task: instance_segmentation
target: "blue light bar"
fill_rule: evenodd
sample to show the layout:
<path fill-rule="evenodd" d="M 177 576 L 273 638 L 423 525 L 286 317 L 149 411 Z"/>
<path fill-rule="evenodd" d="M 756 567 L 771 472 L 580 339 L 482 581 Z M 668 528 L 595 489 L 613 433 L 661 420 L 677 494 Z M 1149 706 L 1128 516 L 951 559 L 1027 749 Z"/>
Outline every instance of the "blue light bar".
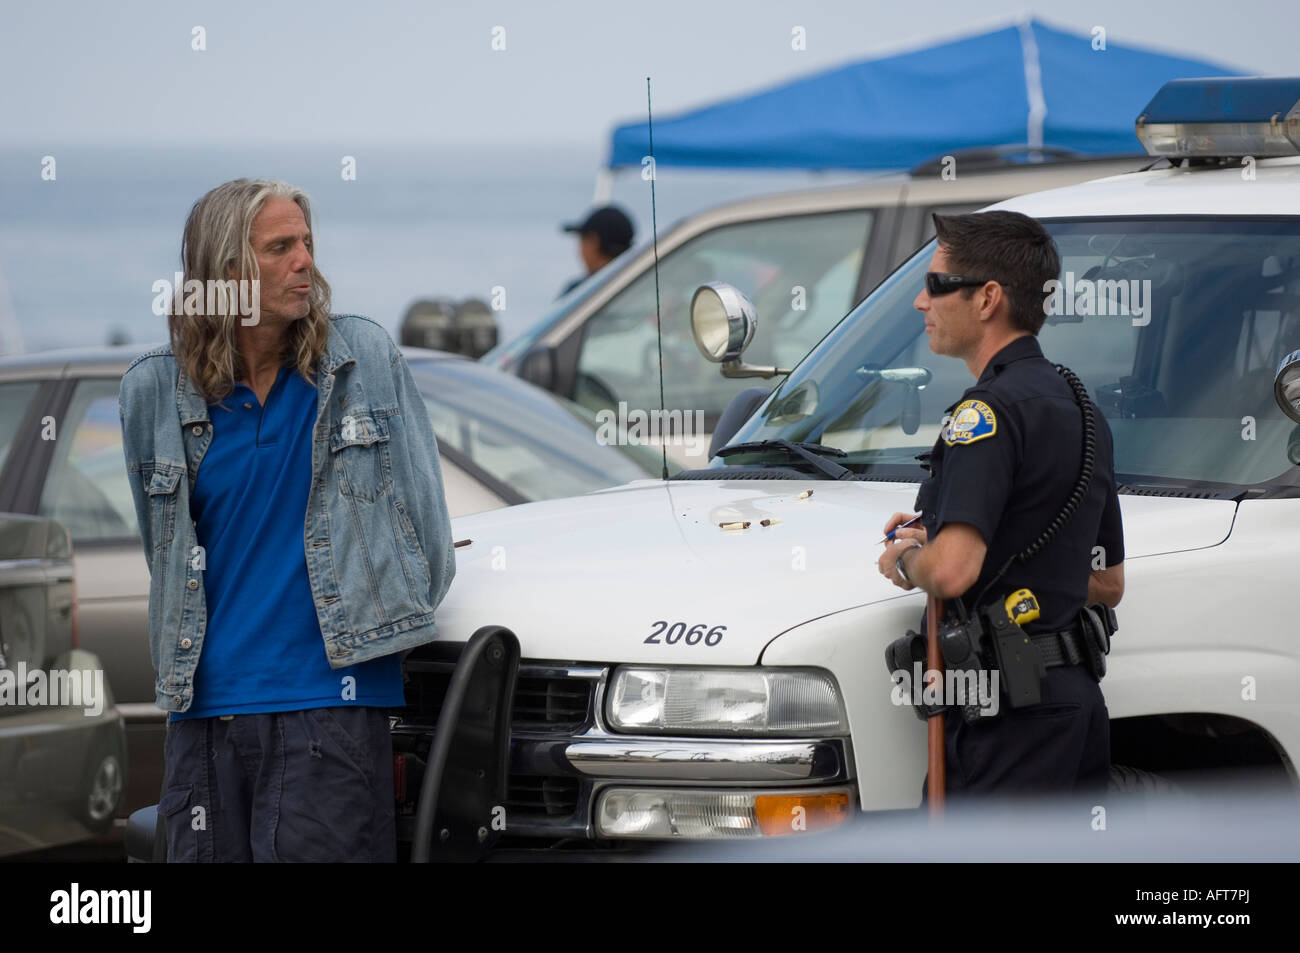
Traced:
<path fill-rule="evenodd" d="M 1180 79 L 1167 82 L 1156 94 L 1136 120 L 1136 133 L 1149 155 L 1173 157 L 1231 157 L 1252 156 L 1258 158 L 1300 155 L 1300 78 L 1240 77 L 1197 79 Z"/>

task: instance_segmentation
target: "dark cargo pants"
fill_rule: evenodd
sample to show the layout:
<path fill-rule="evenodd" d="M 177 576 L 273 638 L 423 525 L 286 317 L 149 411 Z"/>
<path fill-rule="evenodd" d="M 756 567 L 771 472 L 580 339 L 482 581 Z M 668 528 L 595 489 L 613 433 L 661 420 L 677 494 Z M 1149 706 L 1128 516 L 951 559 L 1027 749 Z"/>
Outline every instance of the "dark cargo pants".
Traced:
<path fill-rule="evenodd" d="M 1027 798 L 1045 795 L 1063 795 L 1075 798 L 1099 798 L 1106 793 L 1110 763 L 1109 717 L 1099 685 L 1083 665 L 1049 668 L 1044 679 L 1041 704 L 1011 710 L 1003 696 L 1000 714 L 969 725 L 956 709 L 945 714 L 946 791 L 951 798 L 965 795 Z M 928 777 L 923 789 L 923 801 L 928 800 Z"/>
<path fill-rule="evenodd" d="M 165 745 L 165 778 L 159 812 L 165 829 L 168 862 L 393 862 L 396 856 L 391 740 L 386 709 L 360 706 L 341 706 L 285 712 L 186 719 L 168 723 Z"/>

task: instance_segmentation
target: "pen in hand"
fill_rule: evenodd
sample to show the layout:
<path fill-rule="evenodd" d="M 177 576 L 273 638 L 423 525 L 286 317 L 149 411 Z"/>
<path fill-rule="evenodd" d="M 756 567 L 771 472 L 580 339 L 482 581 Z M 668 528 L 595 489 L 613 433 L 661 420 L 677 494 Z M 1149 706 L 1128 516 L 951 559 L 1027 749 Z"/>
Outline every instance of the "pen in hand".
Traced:
<path fill-rule="evenodd" d="M 886 535 L 883 539 L 878 542 L 882 544 L 894 539 L 898 529 L 912 525 L 920 520 L 922 516 L 918 515 L 898 525 Z"/>

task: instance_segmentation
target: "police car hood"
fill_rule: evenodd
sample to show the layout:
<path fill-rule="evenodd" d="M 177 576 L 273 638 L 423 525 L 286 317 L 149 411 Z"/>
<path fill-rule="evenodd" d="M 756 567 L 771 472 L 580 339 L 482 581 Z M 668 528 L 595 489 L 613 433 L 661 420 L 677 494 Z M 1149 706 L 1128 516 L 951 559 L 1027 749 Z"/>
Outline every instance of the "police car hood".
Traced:
<path fill-rule="evenodd" d="M 482 625 L 501 624 L 518 635 L 524 658 L 600 662 L 670 662 L 682 664 L 754 664 L 767 642 L 794 626 L 833 612 L 893 598 L 916 598 L 891 585 L 876 569 L 882 526 L 893 512 L 912 512 L 918 485 L 868 482 L 719 480 L 667 482 L 642 481 L 577 497 L 518 505 L 452 520 L 457 557 L 457 574 L 437 615 L 440 640 L 465 641 Z M 1127 558 L 1214 546 L 1228 537 L 1235 509 L 1234 502 L 1121 496 Z M 717 628 L 712 644 L 707 646 L 701 634 Z"/>

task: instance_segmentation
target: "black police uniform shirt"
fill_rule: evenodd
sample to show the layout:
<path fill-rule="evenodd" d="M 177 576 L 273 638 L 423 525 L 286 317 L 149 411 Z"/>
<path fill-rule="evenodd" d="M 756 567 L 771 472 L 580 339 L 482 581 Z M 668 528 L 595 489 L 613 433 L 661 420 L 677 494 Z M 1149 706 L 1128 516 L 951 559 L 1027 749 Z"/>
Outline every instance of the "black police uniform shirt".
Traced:
<path fill-rule="evenodd" d="M 970 523 L 989 546 L 979 578 L 962 597 L 968 611 L 973 611 L 975 599 L 1004 562 L 1037 539 L 1065 505 L 1078 478 L 1082 459 L 1082 413 L 1068 384 L 1044 356 L 1034 335 L 1016 338 L 993 356 L 976 383 L 948 411 L 951 416 L 927 460 L 932 475 L 920 487 L 916 503 L 931 541 L 947 523 Z M 1113 444 L 1108 424 L 1094 405 L 1096 437 L 1093 477 L 1083 501 L 1065 526 L 1039 553 L 1024 563 L 1016 562 L 984 598 L 983 605 L 999 602 L 1018 589 L 1029 588 L 1039 601 L 1041 618 L 1024 626 L 1028 632 L 1056 631 L 1070 627 L 1086 599 L 1091 569 L 1117 565 L 1124 560 L 1122 524 L 1113 470 Z"/>

